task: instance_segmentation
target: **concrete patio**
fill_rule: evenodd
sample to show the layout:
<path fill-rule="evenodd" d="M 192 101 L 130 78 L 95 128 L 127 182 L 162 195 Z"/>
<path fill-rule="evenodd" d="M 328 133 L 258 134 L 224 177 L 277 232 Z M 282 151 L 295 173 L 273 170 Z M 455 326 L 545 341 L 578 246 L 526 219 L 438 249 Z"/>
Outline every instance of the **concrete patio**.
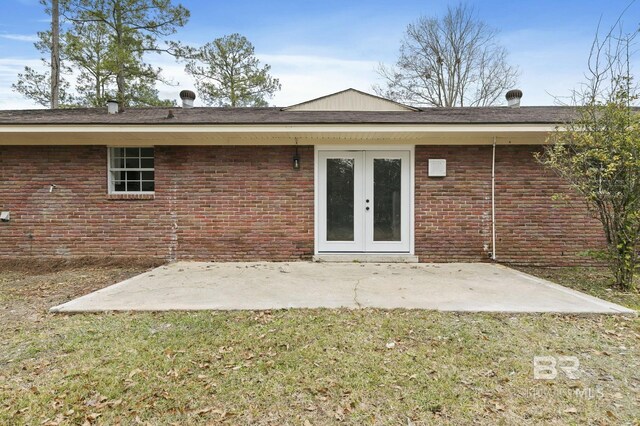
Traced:
<path fill-rule="evenodd" d="M 205 310 L 249 310 L 299 308 L 399 308 L 470 312 L 539 312 L 632 314 L 634 311 L 500 265 L 475 263 L 420 264 L 326 263 L 295 262 L 289 263 L 231 263 L 178 262 L 166 265 L 50 309 L 54 312 Z"/>

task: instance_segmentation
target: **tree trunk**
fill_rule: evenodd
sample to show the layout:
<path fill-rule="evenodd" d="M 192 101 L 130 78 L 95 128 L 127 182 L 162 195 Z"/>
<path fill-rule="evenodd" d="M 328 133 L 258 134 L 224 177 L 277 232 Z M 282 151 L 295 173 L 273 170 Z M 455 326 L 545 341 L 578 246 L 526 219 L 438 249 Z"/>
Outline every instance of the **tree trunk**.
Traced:
<path fill-rule="evenodd" d="M 627 243 L 618 244 L 621 247 L 614 247 L 615 254 L 615 258 L 612 265 L 615 281 L 615 286 L 620 289 L 626 291 L 635 291 L 634 274 L 638 259 L 638 255 L 634 246 L 635 245 Z"/>
<path fill-rule="evenodd" d="M 235 77 L 232 72 L 231 74 L 230 83 L 230 105 L 231 107 L 235 107 L 237 106 L 237 102 L 235 90 Z"/>
<path fill-rule="evenodd" d="M 100 105 L 100 104 L 103 99 L 100 79 L 97 75 L 95 78 L 95 96 L 94 107 L 100 107 L 104 105 Z"/>
<path fill-rule="evenodd" d="M 118 100 L 118 104 L 119 112 L 123 112 L 125 105 L 125 92 L 126 88 L 124 72 L 122 64 L 120 64 L 117 75 L 116 80 L 117 78 Z"/>
<path fill-rule="evenodd" d="M 59 107 L 60 77 L 60 64 L 59 41 L 59 0 L 51 0 L 51 7 L 52 29 L 51 61 L 51 108 L 55 109 Z"/>
<path fill-rule="evenodd" d="M 125 94 L 126 90 L 125 75 L 123 52 L 124 50 L 122 34 L 123 34 L 122 16 L 122 12 L 120 8 L 120 3 L 115 3 L 115 16 L 117 47 L 117 69 L 116 80 L 118 93 L 117 94 L 118 106 L 119 112 L 123 112 L 125 107 Z"/>

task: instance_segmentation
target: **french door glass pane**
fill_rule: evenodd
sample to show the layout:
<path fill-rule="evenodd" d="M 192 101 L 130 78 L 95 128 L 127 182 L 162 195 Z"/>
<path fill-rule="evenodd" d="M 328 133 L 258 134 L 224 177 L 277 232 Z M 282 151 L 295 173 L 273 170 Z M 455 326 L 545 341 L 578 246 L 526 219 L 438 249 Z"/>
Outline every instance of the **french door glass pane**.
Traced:
<path fill-rule="evenodd" d="M 355 164 L 354 159 L 332 158 L 327 160 L 326 174 L 327 184 L 326 196 L 327 198 L 326 231 L 328 241 L 354 241 L 354 168 Z"/>
<path fill-rule="evenodd" d="M 402 168 L 400 159 L 373 159 L 374 194 L 373 198 L 374 202 L 374 241 L 401 241 L 401 176 Z"/>

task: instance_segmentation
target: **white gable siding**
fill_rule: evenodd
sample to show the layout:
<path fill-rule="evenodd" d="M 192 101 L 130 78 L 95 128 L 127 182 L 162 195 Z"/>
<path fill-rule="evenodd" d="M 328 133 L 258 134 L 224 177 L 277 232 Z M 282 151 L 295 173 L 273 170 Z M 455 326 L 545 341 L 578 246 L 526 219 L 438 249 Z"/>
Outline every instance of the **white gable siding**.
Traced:
<path fill-rule="evenodd" d="M 290 111 L 411 111 L 412 109 L 397 103 L 353 90 L 347 90 L 341 92 L 320 98 L 285 108 Z"/>

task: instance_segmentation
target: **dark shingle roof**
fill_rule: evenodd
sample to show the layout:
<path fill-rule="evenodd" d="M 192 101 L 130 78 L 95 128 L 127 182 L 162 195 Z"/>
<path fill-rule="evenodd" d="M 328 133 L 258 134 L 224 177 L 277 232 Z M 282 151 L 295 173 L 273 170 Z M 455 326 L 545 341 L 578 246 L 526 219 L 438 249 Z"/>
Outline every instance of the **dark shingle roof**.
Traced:
<path fill-rule="evenodd" d="M 181 124 L 208 125 L 240 125 L 251 124 L 255 125 L 300 124 L 557 124 L 565 122 L 574 115 L 575 109 L 571 107 L 553 106 L 530 106 L 521 108 L 498 107 L 426 108 L 420 111 L 379 112 L 373 111 L 287 111 L 277 107 L 255 108 L 217 108 L 205 107 L 186 109 L 176 107 L 132 108 L 118 114 L 107 114 L 106 108 L 83 108 L 50 110 L 46 109 L 32 110 L 0 110 L 0 125 L 127 125 L 146 124 L 169 125 Z M 170 109 L 174 118 L 167 118 Z"/>

